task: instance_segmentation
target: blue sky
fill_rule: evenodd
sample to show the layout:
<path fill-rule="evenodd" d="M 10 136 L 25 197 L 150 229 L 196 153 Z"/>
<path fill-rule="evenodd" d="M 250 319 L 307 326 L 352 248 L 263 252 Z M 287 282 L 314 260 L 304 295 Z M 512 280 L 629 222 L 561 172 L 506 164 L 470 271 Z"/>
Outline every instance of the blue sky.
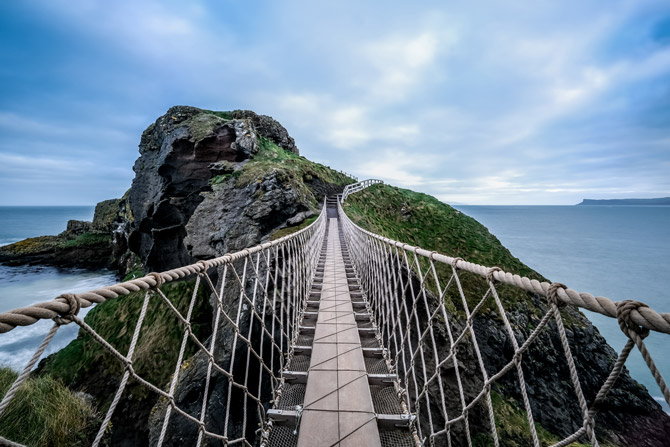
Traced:
<path fill-rule="evenodd" d="M 474 204 L 574 204 L 585 198 L 657 197 L 670 195 L 670 2 L 651 1 L 403 2 L 327 2 L 135 1 L 30 0 L 0 4 L 0 205 L 88 204 L 122 195 L 130 185 L 141 132 L 172 105 L 183 104 L 216 110 L 249 109 L 275 117 L 287 128 L 306 157 L 342 170 L 432 194 L 444 201 Z"/>

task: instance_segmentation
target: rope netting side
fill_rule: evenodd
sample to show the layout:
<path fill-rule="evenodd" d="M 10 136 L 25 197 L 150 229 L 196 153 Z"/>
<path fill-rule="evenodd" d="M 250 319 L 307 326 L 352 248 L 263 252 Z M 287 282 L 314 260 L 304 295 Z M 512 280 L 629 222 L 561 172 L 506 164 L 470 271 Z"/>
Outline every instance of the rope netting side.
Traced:
<path fill-rule="evenodd" d="M 171 422 L 176 418 L 193 426 L 198 437 L 188 442 L 200 447 L 208 439 L 217 440 L 226 445 L 253 445 L 264 432 L 265 411 L 280 394 L 283 384 L 281 373 L 291 354 L 290 349 L 297 335 L 297 329 L 318 260 L 320 246 L 326 230 L 325 207 L 316 221 L 304 229 L 274 241 L 217 258 L 161 273 L 153 273 L 141 278 L 81 294 L 64 295 L 52 301 L 0 314 L 0 333 L 31 324 L 41 319 L 51 318 L 56 322 L 22 372 L 0 402 L 0 417 L 7 408 L 61 325 L 74 322 L 97 343 L 98 347 L 118 360 L 122 366 L 122 377 L 93 442 L 94 446 L 100 445 L 108 432 L 110 423 L 130 379 L 157 395 L 164 408 L 156 445 L 171 445 Z M 138 373 L 133 364 L 133 357 L 144 340 L 142 335 L 147 328 L 145 322 L 150 298 L 157 300 L 176 320 L 183 330 L 173 374 L 169 383 L 153 383 L 150 378 Z M 77 315 L 78 309 L 145 289 L 143 302 L 128 349 L 123 352 L 104 338 L 92 327 Z M 184 376 L 187 345 L 196 352 L 191 359 L 200 359 L 206 364 L 201 398 L 196 406 L 182 405 L 178 393 L 180 382 Z M 197 300 L 204 297 L 212 304 L 212 333 L 205 341 L 197 336 L 192 319 Z M 178 309 L 162 288 L 169 282 L 194 278 L 194 283 L 186 311 Z M 211 401 L 215 385 L 221 390 L 217 402 Z M 21 445 L 0 437 L 0 444 Z"/>
<path fill-rule="evenodd" d="M 540 445 L 529 395 L 529 390 L 522 366 L 525 355 L 543 332 L 557 330 L 564 362 L 567 367 L 570 383 L 582 422 L 579 429 L 554 446 L 565 446 L 581 438 L 597 447 L 594 418 L 599 407 L 618 378 L 633 346 L 637 346 L 670 406 L 670 394 L 643 341 L 651 330 L 670 334 L 670 314 L 658 314 L 642 303 L 626 301 L 615 303 L 606 298 L 577 292 L 557 283 L 551 284 L 513 275 L 495 267 L 485 267 L 392 240 L 362 229 L 349 219 L 340 207 L 340 215 L 347 245 L 363 288 L 366 292 L 384 348 L 388 349 L 393 370 L 401 379 L 403 396 L 409 408 L 416 416 L 416 429 L 420 438 L 430 445 L 475 445 L 483 427 L 488 431 L 488 437 L 496 446 L 500 445 L 500 435 L 497 431 L 492 389 L 505 375 L 512 375 L 523 408 L 530 440 L 535 447 Z M 616 317 L 629 340 L 590 405 L 584 396 L 560 308 L 569 304 Z M 546 298 L 543 314 L 526 339 L 518 340 L 504 304 L 501 284 L 510 285 Z M 475 320 L 486 307 L 497 314 L 512 351 L 500 367 L 493 371 L 480 350 L 481 343 L 474 328 Z M 463 285 L 464 273 L 472 284 L 472 274 L 485 284 L 483 294 L 478 297 L 466 296 Z M 471 430 L 472 417 L 476 419 L 480 431 Z M 458 301 L 458 316 L 452 304 L 450 300 Z M 464 362 L 471 366 L 464 371 Z"/>

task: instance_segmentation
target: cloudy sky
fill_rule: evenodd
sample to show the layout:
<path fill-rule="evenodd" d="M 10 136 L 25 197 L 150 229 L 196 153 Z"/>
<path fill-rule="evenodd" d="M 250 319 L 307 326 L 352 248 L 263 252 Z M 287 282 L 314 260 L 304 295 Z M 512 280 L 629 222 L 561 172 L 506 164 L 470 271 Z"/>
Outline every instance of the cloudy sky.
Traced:
<path fill-rule="evenodd" d="M 131 183 L 141 131 L 173 105 L 183 104 L 216 110 L 249 109 L 273 116 L 289 129 L 305 157 L 365 178 L 376 177 L 396 185 L 433 194 L 445 202 L 476 204 L 573 204 L 583 199 L 670 196 L 670 4 L 667 0 L 478 2 L 339 1 L 335 2 L 145 1 L 30 0 L 0 4 L 0 205 L 88 204 L 122 195 Z"/>

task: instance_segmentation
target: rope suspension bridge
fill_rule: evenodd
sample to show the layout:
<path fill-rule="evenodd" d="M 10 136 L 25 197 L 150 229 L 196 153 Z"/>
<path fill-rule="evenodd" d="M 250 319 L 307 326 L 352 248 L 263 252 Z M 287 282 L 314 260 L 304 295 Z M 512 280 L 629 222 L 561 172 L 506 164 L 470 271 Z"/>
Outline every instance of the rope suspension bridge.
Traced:
<path fill-rule="evenodd" d="M 515 375 L 533 446 L 540 446 L 522 363 L 542 332 L 557 330 L 582 423 L 576 431 L 553 445 L 559 447 L 580 440 L 598 446 L 595 417 L 600 406 L 617 381 L 632 350 L 638 348 L 669 406 L 670 392 L 643 341 L 651 331 L 670 335 L 670 313 L 659 314 L 639 301 L 618 302 L 569 289 L 564 284 L 541 282 L 398 242 L 360 228 L 347 217 L 341 206 L 348 196 L 381 181 L 369 179 L 346 187 L 341 196 L 327 198 L 318 218 L 309 226 L 283 238 L 230 254 L 85 293 L 62 295 L 54 300 L 0 314 L 0 334 L 50 318 L 55 323 L 0 403 L 1 417 L 61 326 L 74 323 L 124 366 L 121 378 L 92 445 L 104 445 L 105 434 L 130 379 L 140 384 L 163 402 L 156 445 L 171 445 L 175 419 L 191 425 L 195 434 L 188 445 L 309 446 L 381 446 L 474 445 L 474 418 L 480 414 L 492 445 L 500 445 L 491 390 L 506 373 Z M 595 398 L 588 402 L 583 392 L 562 316 L 563 306 L 577 306 L 616 319 L 628 340 Z M 170 383 L 152 383 L 132 366 L 151 297 L 157 297 L 179 322 L 183 335 Z M 144 301 L 136 320 L 129 348 L 121 352 L 78 315 L 80 309 L 144 290 Z M 547 310 L 526 339 L 518 342 L 505 310 L 502 287 L 506 285 L 529 292 L 545 300 Z M 513 350 L 494 371 L 486 364 L 474 326 L 474 319 L 486 307 L 496 310 Z M 205 364 L 203 391 L 196 406 L 183 406 L 177 396 L 189 345 L 196 348 L 196 357 Z M 212 334 L 201 340 L 192 328 L 192 313 L 202 291 L 206 291 L 214 308 Z M 195 280 L 187 312 L 177 309 L 163 291 L 164 284 Z M 482 297 L 467 297 L 462 284 L 463 275 L 474 275 L 486 284 Z M 456 323 L 446 299 L 447 293 L 458 298 L 462 310 Z M 464 370 L 463 356 L 474 358 L 475 370 Z M 212 391 L 215 384 L 226 391 L 213 402 Z M 467 375 L 479 386 L 474 393 L 464 382 Z M 18 446 L 13 440 L 0 438 L 0 444 Z"/>

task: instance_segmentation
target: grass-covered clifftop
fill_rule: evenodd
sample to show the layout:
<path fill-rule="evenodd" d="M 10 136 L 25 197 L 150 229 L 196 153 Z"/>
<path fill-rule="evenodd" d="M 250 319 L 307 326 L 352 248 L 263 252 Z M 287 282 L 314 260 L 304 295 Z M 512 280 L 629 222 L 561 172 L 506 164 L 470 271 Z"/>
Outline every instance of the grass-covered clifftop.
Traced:
<path fill-rule="evenodd" d="M 539 280 L 547 280 L 515 257 L 482 225 L 470 217 L 428 195 L 382 184 L 377 184 L 347 197 L 343 210 L 354 222 L 363 228 L 392 239 L 490 267 L 497 266 L 506 271 Z M 524 356 L 523 368 L 536 423 L 536 429 L 542 445 L 550 445 L 572 432 L 581 424 L 581 415 L 572 398 L 574 394 L 554 323 L 550 322 Z M 597 331 L 577 309 L 566 307 L 561 310 L 587 399 L 592 399 L 612 367 L 614 353 Z M 508 373 L 493 386 L 493 402 L 498 432 L 503 446 L 520 447 L 533 444 L 514 373 Z M 474 319 L 473 324 L 489 375 L 495 374 L 510 358 L 513 352 L 494 301 L 489 297 Z M 522 343 L 536 327 L 547 308 L 546 300 L 511 286 L 498 285 L 497 289 L 518 342 Z M 626 395 L 625 402 L 644 402 L 634 412 L 623 406 L 599 414 L 598 429 L 601 440 L 621 439 L 620 425 L 630 411 L 637 417 L 654 411 L 650 397 L 627 375 L 620 380 L 618 393 Z M 481 300 L 488 287 L 486 280 L 476 275 L 459 270 L 459 275 L 470 311 Z M 462 300 L 453 282 L 444 296 L 445 307 L 450 311 L 451 326 L 463 328 L 464 316 Z M 480 392 L 481 385 L 476 378 L 478 367 L 464 345 L 459 357 L 468 373 L 463 376 L 467 394 Z M 473 440 L 476 447 L 494 445 L 482 423 Z M 442 288 L 447 284 L 452 274 L 451 266 L 436 264 Z M 471 427 L 477 426 L 476 406 L 470 416 Z M 428 288 L 437 296 L 437 288 L 427 275 Z M 429 263 L 422 258 L 420 265 L 424 273 Z M 570 399 L 564 405 L 555 405 L 556 400 Z"/>
<path fill-rule="evenodd" d="M 542 276 L 513 256 L 507 248 L 479 222 L 429 195 L 383 184 L 377 184 L 349 196 L 344 205 L 344 210 L 354 223 L 368 230 L 395 240 L 454 257 L 460 257 L 470 262 L 492 267 L 497 266 L 506 271 L 539 280 L 545 280 Z M 482 278 L 470 273 L 462 272 L 460 278 L 467 293 L 468 303 L 474 306 L 488 288 Z M 537 310 L 527 299 L 527 294 L 515 288 L 503 286 L 501 296 L 504 303 L 517 303 L 521 300 L 537 314 Z M 454 287 L 447 294 L 447 305 L 452 312 L 462 310 L 461 300 Z M 451 268 L 442 264 L 436 264 L 442 287 L 446 284 L 451 274 Z M 489 303 L 488 310 L 493 310 L 492 303 Z"/>
<path fill-rule="evenodd" d="M 507 248 L 479 222 L 429 195 L 384 184 L 376 184 L 348 197 L 344 205 L 344 210 L 353 221 L 364 228 L 393 239 L 415 245 L 428 250 L 435 250 L 453 257 L 461 257 L 471 262 L 489 266 L 498 266 L 509 272 L 538 279 L 543 278 L 511 254 Z"/>

